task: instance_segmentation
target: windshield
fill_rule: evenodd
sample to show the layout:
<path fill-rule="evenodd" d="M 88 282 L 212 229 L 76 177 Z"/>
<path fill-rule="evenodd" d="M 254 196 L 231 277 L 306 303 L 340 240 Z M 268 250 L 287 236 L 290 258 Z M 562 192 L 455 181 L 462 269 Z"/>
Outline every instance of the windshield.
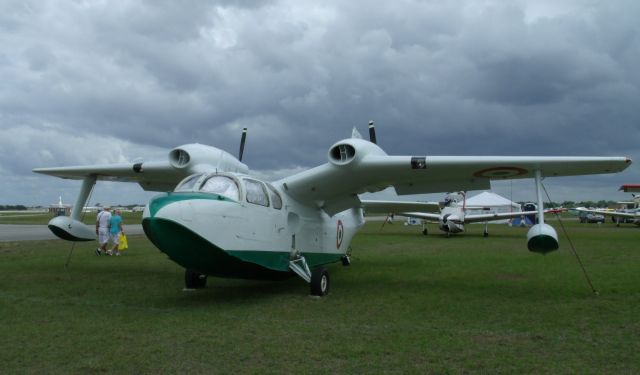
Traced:
<path fill-rule="evenodd" d="M 191 191 L 193 190 L 195 185 L 198 181 L 202 175 L 201 174 L 197 174 L 188 177 L 184 180 L 176 187 L 175 191 L 178 192 Z"/>
<path fill-rule="evenodd" d="M 200 189 L 203 192 L 214 193 L 234 200 L 239 201 L 239 191 L 238 186 L 235 181 L 231 178 L 227 176 L 218 175 L 214 175 L 206 180 Z"/>

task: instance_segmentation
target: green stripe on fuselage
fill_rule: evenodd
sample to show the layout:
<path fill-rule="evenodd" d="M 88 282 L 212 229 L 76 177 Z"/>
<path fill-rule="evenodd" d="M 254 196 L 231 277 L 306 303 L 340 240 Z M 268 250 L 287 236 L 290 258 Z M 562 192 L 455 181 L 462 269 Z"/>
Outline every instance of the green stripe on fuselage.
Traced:
<path fill-rule="evenodd" d="M 153 197 L 149 203 L 149 208 L 150 216 L 154 217 L 161 208 L 175 202 L 189 200 L 211 200 L 238 203 L 238 202 L 224 196 L 212 193 L 196 192 L 171 192 Z"/>
<path fill-rule="evenodd" d="M 237 250 L 227 251 L 210 242 L 182 225 L 167 219 L 155 218 L 143 218 L 143 228 L 146 234 L 153 243 L 172 260 L 185 268 L 194 270 L 211 276 L 251 279 L 284 279 L 293 275 L 289 268 L 289 251 L 243 251 Z M 342 254 L 302 253 L 310 267 L 333 262 L 340 260 Z"/>

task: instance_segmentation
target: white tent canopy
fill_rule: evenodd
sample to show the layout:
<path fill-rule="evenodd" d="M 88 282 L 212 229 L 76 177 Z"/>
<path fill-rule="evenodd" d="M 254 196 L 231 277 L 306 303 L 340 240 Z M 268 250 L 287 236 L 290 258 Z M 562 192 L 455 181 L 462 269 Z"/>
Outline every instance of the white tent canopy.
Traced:
<path fill-rule="evenodd" d="M 483 213 L 492 213 L 515 212 L 520 212 L 521 208 L 520 204 L 516 203 L 497 194 L 487 191 L 466 199 L 466 207 L 471 210 L 478 209 L 483 211 Z M 509 223 L 508 219 L 498 221 L 494 221 L 491 223 Z"/>

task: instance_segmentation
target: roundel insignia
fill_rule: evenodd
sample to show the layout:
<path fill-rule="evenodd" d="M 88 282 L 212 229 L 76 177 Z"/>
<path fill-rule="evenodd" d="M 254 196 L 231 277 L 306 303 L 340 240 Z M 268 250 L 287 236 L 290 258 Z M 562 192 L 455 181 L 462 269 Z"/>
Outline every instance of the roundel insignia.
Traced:
<path fill-rule="evenodd" d="M 529 173 L 526 169 L 517 167 L 494 167 L 481 170 L 474 173 L 474 177 L 494 178 L 511 178 Z"/>
<path fill-rule="evenodd" d="M 341 220 L 338 220 L 337 224 L 336 241 L 336 245 L 338 249 L 340 248 L 342 243 L 344 231 L 343 224 Z"/>

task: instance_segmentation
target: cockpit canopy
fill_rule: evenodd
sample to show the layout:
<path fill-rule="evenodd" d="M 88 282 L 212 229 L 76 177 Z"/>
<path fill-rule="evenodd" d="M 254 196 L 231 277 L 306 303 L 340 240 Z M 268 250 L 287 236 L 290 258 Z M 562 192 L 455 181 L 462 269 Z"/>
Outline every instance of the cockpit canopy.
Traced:
<path fill-rule="evenodd" d="M 278 209 L 282 209 L 282 199 L 279 193 L 271 184 L 260 181 L 254 178 L 224 173 L 216 173 L 214 174 L 198 174 L 192 175 L 186 178 L 178 184 L 174 191 L 177 192 L 198 192 L 216 194 L 230 199 L 236 201 L 245 201 L 252 204 Z"/>

